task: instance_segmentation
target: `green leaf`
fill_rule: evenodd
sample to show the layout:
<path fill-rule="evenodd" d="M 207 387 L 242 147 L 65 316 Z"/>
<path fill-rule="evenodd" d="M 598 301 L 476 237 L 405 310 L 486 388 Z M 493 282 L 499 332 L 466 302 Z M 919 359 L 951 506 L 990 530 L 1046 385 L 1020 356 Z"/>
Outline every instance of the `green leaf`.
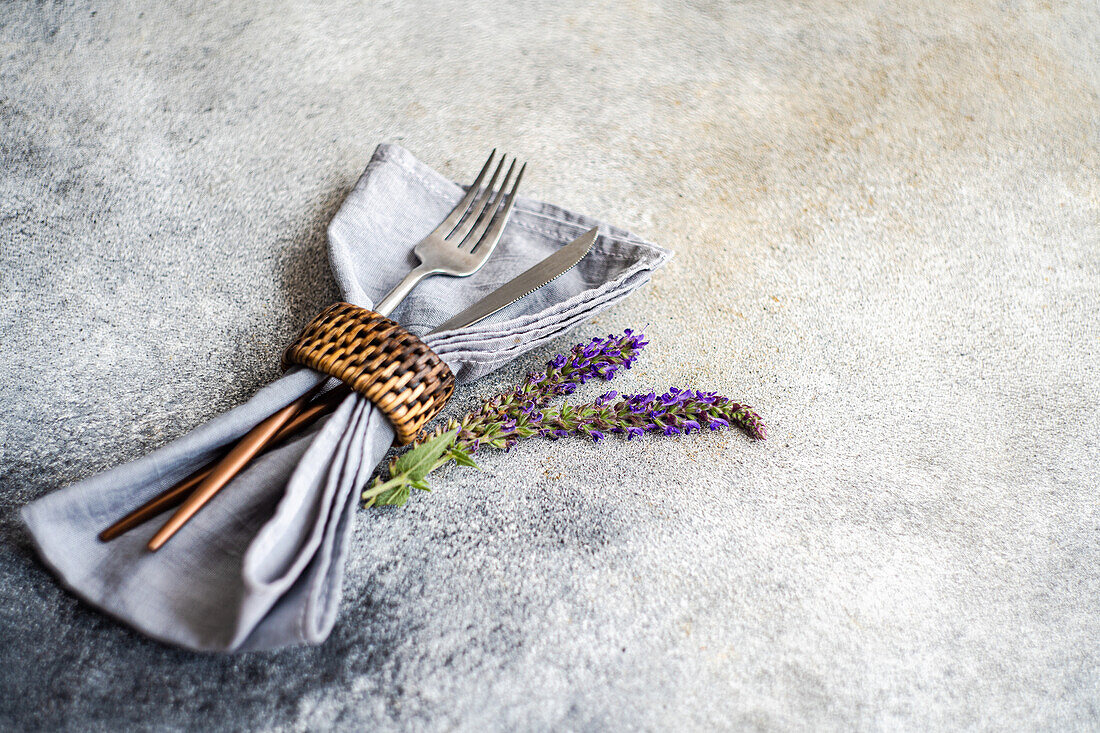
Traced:
<path fill-rule="evenodd" d="M 454 429 L 428 441 L 400 456 L 395 463 L 393 469 L 393 475 L 406 474 L 410 481 L 423 480 L 443 455 L 452 446 L 458 429 Z"/>
<path fill-rule="evenodd" d="M 407 502 L 410 492 L 407 485 L 402 485 L 384 492 L 377 497 L 374 504 L 376 506 L 402 506 Z"/>
<path fill-rule="evenodd" d="M 450 450 L 447 455 L 459 465 L 478 469 L 479 467 L 466 449 L 453 446 Z"/>

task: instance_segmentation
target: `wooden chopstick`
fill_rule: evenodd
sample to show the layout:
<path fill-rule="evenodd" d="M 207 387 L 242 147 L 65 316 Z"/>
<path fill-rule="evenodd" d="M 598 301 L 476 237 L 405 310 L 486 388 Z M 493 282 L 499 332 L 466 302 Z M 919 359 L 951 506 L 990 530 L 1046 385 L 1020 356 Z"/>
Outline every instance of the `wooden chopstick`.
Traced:
<path fill-rule="evenodd" d="M 131 512 L 100 533 L 99 539 L 105 542 L 110 541 L 168 510 L 179 506 L 212 471 L 216 463 L 212 462 L 197 471 Z M 298 413 L 278 431 L 265 448 L 271 448 L 304 429 L 335 409 L 350 390 L 341 386 L 320 397 Z"/>
<path fill-rule="evenodd" d="M 308 401 L 313 396 L 307 393 L 264 420 L 239 441 L 229 453 L 220 460 L 161 528 L 154 535 L 147 545 L 149 550 L 155 552 L 173 536 L 241 470 Z"/>
<path fill-rule="evenodd" d="M 101 532 L 99 536 L 100 541 L 108 542 L 164 512 L 181 504 L 193 491 L 212 471 L 215 464 L 211 463 L 128 514 Z"/>

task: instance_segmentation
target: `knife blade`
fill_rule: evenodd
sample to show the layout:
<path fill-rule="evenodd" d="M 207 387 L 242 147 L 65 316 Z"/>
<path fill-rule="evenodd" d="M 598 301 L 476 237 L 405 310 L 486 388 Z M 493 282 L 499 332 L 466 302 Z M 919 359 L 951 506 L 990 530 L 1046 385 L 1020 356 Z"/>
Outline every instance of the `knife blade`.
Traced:
<path fill-rule="evenodd" d="M 428 335 L 448 330 L 471 326 L 528 295 L 572 269 L 590 250 L 598 234 L 598 228 L 593 228 L 467 308 L 430 331 Z"/>

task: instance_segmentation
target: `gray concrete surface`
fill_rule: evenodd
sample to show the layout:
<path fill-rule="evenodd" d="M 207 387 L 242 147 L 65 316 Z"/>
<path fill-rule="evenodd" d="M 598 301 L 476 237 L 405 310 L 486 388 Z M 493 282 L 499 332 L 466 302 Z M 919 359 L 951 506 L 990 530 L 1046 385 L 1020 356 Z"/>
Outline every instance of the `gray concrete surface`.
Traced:
<path fill-rule="evenodd" d="M 5 4 L 0 10 L 0 452 L 0 727 L 18 729 L 714 729 L 1095 729 L 1100 723 L 1100 389 L 1100 12 L 1095 4 L 755 3 L 458 3 Z M 742 397 L 768 418 L 772 439 L 756 445 L 736 433 L 601 444 L 535 443 L 483 460 L 484 472 L 451 471 L 404 509 L 360 513 L 342 618 L 330 641 L 317 648 L 225 658 L 186 654 L 146 640 L 74 601 L 37 562 L 15 516 L 27 500 L 152 449 L 243 399 L 275 375 L 282 344 L 336 292 L 323 255 L 323 228 L 379 140 L 398 141 L 452 177 L 464 177 L 496 145 L 531 160 L 526 193 L 618 222 L 678 252 L 650 286 L 577 336 L 645 325 L 653 342 L 624 389 L 693 385 Z M 520 376 L 534 361 L 484 380 L 458 397 L 457 410 Z"/>

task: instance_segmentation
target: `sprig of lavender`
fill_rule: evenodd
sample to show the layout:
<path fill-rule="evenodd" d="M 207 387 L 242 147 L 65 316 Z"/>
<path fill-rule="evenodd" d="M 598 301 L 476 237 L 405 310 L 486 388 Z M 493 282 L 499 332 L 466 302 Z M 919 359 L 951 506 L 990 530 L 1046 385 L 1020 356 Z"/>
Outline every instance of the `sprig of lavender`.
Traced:
<path fill-rule="evenodd" d="M 549 362 L 543 375 L 530 373 L 522 386 L 485 401 L 480 409 L 440 426 L 431 435 L 415 443 L 412 450 L 390 461 L 388 480 L 377 478 L 362 495 L 364 506 L 404 504 L 412 489 L 428 490 L 426 475 L 452 460 L 462 465 L 477 467 L 471 456 L 484 446 L 507 450 L 520 440 L 537 436 L 557 439 L 569 436 L 581 436 L 598 442 L 611 434 L 626 435 L 628 440 L 648 432 L 676 435 L 706 428 L 713 431 L 737 426 L 756 439 L 766 438 L 766 429 L 760 416 L 749 407 L 712 392 L 673 388 L 659 397 L 654 393 L 618 396 L 615 391 L 608 391 L 591 403 L 549 408 L 552 397 L 574 393 L 577 386 L 593 378 L 612 379 L 621 368 L 629 369 L 647 343 L 643 335 L 628 330 L 621 336 L 613 336 L 573 347 L 569 356 L 559 355 Z"/>
<path fill-rule="evenodd" d="M 520 439 L 538 435 L 543 410 L 554 397 L 571 394 L 581 385 L 592 379 L 610 380 L 622 369 L 630 369 L 648 342 L 642 334 L 626 329 L 621 336 L 610 335 L 605 339 L 593 338 L 588 344 L 576 344 L 567 355 L 559 355 L 548 362 L 543 373 L 529 373 L 524 383 L 516 388 L 485 401 L 478 411 L 466 414 L 461 420 L 451 419 L 424 438 L 414 442 L 410 452 L 391 460 L 386 481 L 378 477 L 362 495 L 363 506 L 405 504 L 411 488 L 426 489 L 424 478 L 430 472 L 452 460 L 461 465 L 476 467 L 471 455 L 483 446 L 507 450 Z M 433 464 L 423 475 L 415 476 L 399 464 L 405 456 L 424 450 L 432 445 Z M 446 447 L 436 452 L 445 443 Z"/>
<path fill-rule="evenodd" d="M 538 434 L 543 411 L 554 397 L 572 394 L 578 386 L 594 379 L 609 381 L 622 369 L 630 369 L 648 342 L 643 334 L 628 329 L 620 336 L 610 335 L 605 339 L 593 338 L 589 343 L 575 345 L 568 355 L 559 355 L 550 360 L 542 373 L 529 373 L 521 386 L 485 401 L 478 411 L 469 413 L 459 420 L 451 419 L 414 445 L 422 443 L 446 432 L 457 430 L 455 444 L 475 452 L 481 445 L 507 450 L 519 439 L 531 437 Z"/>

